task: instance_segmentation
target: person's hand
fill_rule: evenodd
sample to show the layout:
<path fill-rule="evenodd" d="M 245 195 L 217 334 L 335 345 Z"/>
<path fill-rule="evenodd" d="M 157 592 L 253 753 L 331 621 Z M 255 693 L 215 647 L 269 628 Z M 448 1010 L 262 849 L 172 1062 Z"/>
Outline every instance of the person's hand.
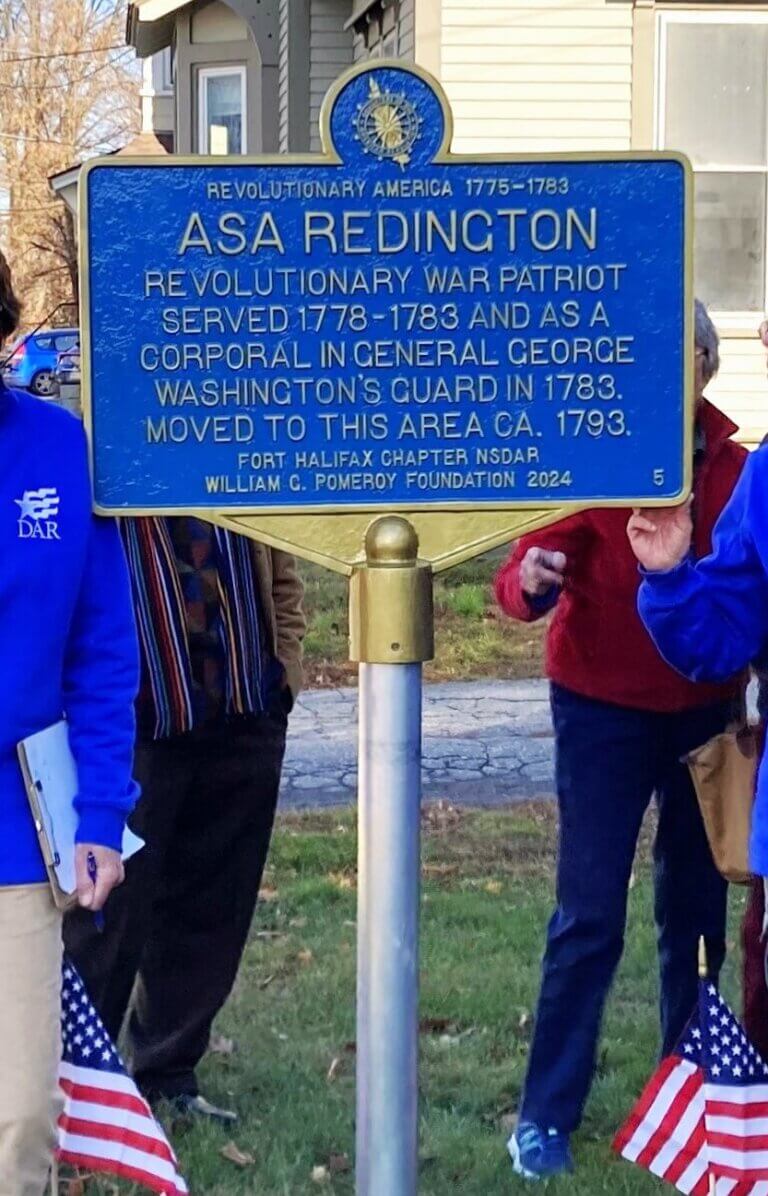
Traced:
<path fill-rule="evenodd" d="M 114 850 L 101 846 L 88 844 L 77 844 L 75 850 L 75 869 L 78 900 L 81 907 L 97 912 L 102 909 L 111 891 L 122 883 L 124 876 L 124 869 L 121 854 Z M 95 884 L 89 874 L 88 861 L 89 854 L 93 856 L 96 866 L 96 877 Z"/>
<path fill-rule="evenodd" d="M 627 532 L 631 546 L 640 564 L 649 572 L 666 572 L 677 566 L 690 551 L 693 529 L 691 510 L 692 498 L 679 507 L 648 510 L 635 509 L 628 523 Z"/>
<path fill-rule="evenodd" d="M 564 573 L 567 562 L 565 554 L 558 551 L 550 551 L 533 546 L 526 553 L 521 565 L 520 577 L 522 590 L 527 595 L 534 598 L 543 596 L 555 587 L 561 589 L 564 583 Z"/>

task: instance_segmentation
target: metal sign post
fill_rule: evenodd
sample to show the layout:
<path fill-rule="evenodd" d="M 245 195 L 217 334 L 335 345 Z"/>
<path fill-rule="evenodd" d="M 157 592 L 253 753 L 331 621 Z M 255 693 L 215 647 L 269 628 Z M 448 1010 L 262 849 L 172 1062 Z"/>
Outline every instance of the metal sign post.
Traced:
<path fill-rule="evenodd" d="M 418 1064 L 418 987 L 421 759 L 421 665 L 433 655 L 432 569 L 417 560 L 418 539 L 414 528 L 402 517 L 388 516 L 373 521 L 366 535 L 366 563 L 354 571 L 351 586 L 351 659 L 360 662 L 359 693 L 357 1081 L 357 1192 L 363 1196 L 415 1196 L 417 1188 Z"/>
<path fill-rule="evenodd" d="M 88 163 L 81 175 L 82 330 L 84 391 L 97 510 L 124 516 L 195 514 L 350 576 L 352 658 L 360 662 L 360 822 L 358 1036 L 358 1196 L 414 1196 L 417 1185 L 418 916 L 421 664 L 432 655 L 431 575 L 583 507 L 671 504 L 687 496 L 693 470 L 691 167 L 675 154 L 454 155 L 451 111 L 439 84 L 422 70 L 389 60 L 351 69 L 332 86 L 321 113 L 322 153 L 249 158 L 115 157 Z"/>

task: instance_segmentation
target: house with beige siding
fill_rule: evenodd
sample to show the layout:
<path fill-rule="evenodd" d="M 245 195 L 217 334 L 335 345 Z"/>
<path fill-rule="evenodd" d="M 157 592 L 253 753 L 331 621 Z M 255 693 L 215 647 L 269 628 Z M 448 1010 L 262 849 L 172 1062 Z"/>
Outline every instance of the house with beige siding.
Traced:
<path fill-rule="evenodd" d="M 755 335 L 768 299 L 768 3 L 656 0 L 191 0 L 135 0 L 129 10 L 128 41 L 145 61 L 142 145 L 154 136 L 160 153 L 170 142 L 182 153 L 253 153 L 317 150 L 319 106 L 331 82 L 350 64 L 381 56 L 417 62 L 441 80 L 455 113 L 454 149 L 464 152 L 546 153 L 671 148 L 688 153 L 695 171 L 695 264 L 697 293 L 709 304 L 723 336 L 722 371 L 712 394 L 740 424 L 745 441 L 755 444 L 768 430 L 768 397 L 764 353 Z M 65 172 L 71 196 L 73 172 Z"/>

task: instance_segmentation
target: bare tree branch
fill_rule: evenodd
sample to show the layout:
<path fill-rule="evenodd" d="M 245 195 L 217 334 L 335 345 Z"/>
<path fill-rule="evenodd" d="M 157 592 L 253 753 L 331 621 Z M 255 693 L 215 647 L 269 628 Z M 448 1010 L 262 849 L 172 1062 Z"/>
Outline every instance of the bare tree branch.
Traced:
<path fill-rule="evenodd" d="M 138 127 L 139 70 L 133 56 L 123 48 L 126 0 L 0 0 L 0 189 L 7 212 L 0 225 L 4 250 L 8 253 L 25 306 L 25 319 L 31 326 L 59 303 L 77 295 L 77 257 L 73 219 L 64 203 L 47 211 L 48 178 L 99 151 L 105 152 L 126 143 Z"/>

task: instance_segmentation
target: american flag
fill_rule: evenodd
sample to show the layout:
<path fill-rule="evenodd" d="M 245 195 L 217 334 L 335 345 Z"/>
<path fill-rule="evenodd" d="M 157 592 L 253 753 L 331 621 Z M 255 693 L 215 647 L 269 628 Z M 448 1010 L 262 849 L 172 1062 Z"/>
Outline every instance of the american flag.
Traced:
<path fill-rule="evenodd" d="M 699 991 L 699 1007 L 675 1053 L 661 1063 L 614 1143 L 614 1149 L 624 1157 L 693 1196 L 768 1196 L 768 1069 L 713 983 L 701 981 Z"/>
<path fill-rule="evenodd" d="M 124 1178 L 166 1196 L 181 1196 L 189 1191 L 178 1172 L 176 1158 L 166 1137 L 148 1105 L 127 1073 L 73 965 L 64 959 L 61 1010 L 62 1032 L 62 1059 L 59 1072 L 59 1082 L 65 1097 L 65 1107 L 58 1124 L 58 1160 L 93 1171 Z"/>

